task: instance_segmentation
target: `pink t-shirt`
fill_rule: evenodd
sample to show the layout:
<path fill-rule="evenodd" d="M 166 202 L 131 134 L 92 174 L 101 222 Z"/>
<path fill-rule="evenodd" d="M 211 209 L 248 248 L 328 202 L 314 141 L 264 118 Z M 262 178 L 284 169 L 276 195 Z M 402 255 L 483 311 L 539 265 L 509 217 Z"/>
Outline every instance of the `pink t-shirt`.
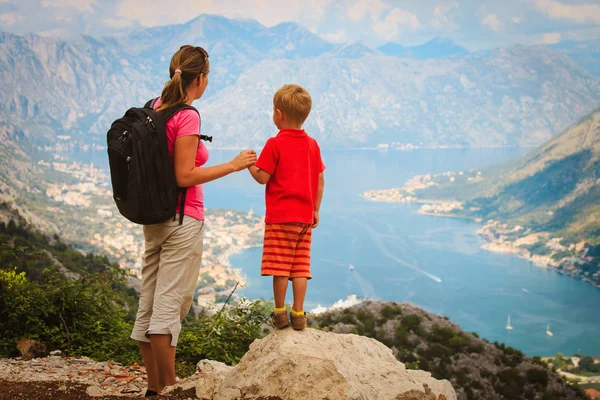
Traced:
<path fill-rule="evenodd" d="M 173 161 L 175 142 L 177 139 L 185 136 L 194 135 L 200 136 L 200 118 L 197 112 L 193 110 L 182 110 L 174 115 L 167 123 L 165 127 L 168 145 L 168 151 Z M 184 209 L 184 214 L 199 220 L 204 220 L 204 201 L 203 184 L 188 187 Z M 200 140 L 196 155 L 195 166 L 199 167 L 205 164 L 209 157 L 209 152 L 205 145 Z M 159 98 L 153 108 L 157 108 L 161 102 Z M 181 211 L 177 205 L 177 212 Z"/>

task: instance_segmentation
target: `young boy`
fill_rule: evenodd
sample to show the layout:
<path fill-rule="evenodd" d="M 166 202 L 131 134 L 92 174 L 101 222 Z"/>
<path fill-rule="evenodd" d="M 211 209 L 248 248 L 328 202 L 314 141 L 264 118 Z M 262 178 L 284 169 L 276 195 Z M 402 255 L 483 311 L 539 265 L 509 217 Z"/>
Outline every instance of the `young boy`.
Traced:
<path fill-rule="evenodd" d="M 274 326 L 279 329 L 287 327 L 291 321 L 293 328 L 302 331 L 306 326 L 306 314 L 303 309 L 308 280 L 312 277 L 310 271 L 310 250 L 312 229 L 319 225 L 319 212 L 324 186 L 324 166 L 317 142 L 301 128 L 311 110 L 312 100 L 307 90 L 300 86 L 289 84 L 280 88 L 274 95 L 273 122 L 280 131 L 277 135 L 267 141 L 255 165 L 248 168 L 256 182 L 266 185 L 266 223 L 261 272 L 262 276 L 273 276 L 273 284 L 275 307 L 272 318 Z M 294 301 L 289 321 L 285 306 L 285 297 L 289 280 L 292 281 Z"/>

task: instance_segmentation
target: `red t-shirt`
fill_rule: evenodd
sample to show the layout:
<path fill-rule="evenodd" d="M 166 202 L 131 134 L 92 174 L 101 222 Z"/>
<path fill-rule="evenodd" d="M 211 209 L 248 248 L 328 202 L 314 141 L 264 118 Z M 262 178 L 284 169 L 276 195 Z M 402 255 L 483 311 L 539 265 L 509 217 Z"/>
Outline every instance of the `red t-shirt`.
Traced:
<path fill-rule="evenodd" d="M 266 186 L 266 223 L 282 223 L 291 222 L 313 224 L 313 214 L 318 188 L 319 176 L 325 169 L 321 156 L 320 149 L 316 141 L 306 134 L 305 130 L 283 129 L 277 135 L 267 141 L 255 165 L 272 175 Z"/>

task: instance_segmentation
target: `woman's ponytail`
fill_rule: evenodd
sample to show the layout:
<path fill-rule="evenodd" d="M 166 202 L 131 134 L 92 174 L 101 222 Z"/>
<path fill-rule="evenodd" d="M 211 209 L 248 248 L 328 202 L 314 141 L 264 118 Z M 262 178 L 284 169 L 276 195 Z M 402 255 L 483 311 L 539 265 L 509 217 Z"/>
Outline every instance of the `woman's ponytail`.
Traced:
<path fill-rule="evenodd" d="M 188 101 L 186 89 L 200 74 L 207 74 L 209 69 L 208 60 L 208 55 L 205 50 L 199 47 L 187 46 L 182 46 L 172 57 L 169 69 L 170 79 L 164 86 L 161 96 L 161 103 L 157 110 L 159 112 L 175 104 L 184 103 Z"/>

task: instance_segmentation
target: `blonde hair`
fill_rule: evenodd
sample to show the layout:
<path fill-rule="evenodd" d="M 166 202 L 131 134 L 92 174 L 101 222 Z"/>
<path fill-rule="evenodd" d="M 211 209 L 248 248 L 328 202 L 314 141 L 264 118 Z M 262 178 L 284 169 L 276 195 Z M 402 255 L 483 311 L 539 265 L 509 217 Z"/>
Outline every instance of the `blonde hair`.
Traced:
<path fill-rule="evenodd" d="M 164 86 L 161 96 L 161 105 L 155 110 L 159 112 L 175 104 L 184 103 L 188 101 L 186 89 L 201 74 L 207 75 L 209 71 L 208 53 L 202 48 L 189 45 L 184 45 L 174 54 L 171 60 L 169 69 L 170 79 Z"/>
<path fill-rule="evenodd" d="M 306 89 L 296 84 L 286 84 L 279 89 L 275 94 L 273 100 L 274 109 L 278 109 L 287 116 L 299 124 L 303 124 L 310 113 L 312 105 L 312 100 L 310 95 Z"/>

